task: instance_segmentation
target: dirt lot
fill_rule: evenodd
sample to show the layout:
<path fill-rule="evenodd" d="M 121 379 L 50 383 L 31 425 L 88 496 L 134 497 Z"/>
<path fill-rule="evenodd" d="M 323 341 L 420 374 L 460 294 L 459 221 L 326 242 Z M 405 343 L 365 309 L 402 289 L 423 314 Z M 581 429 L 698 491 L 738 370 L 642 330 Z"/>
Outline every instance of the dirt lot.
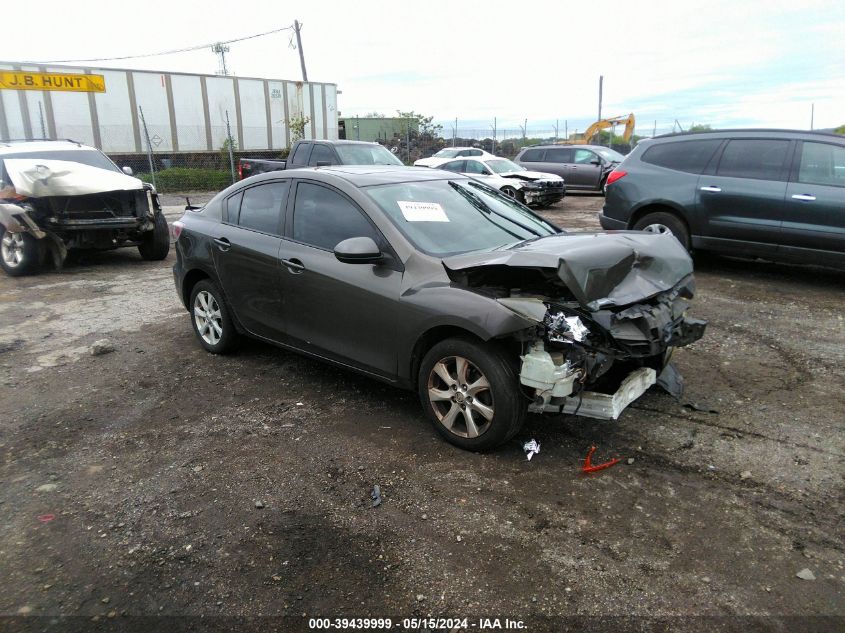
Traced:
<path fill-rule="evenodd" d="M 685 630 L 703 622 L 709 630 L 842 630 L 845 625 L 845 481 L 845 274 L 700 256 L 696 261 L 699 292 L 692 315 L 711 320 L 705 339 L 675 354 L 688 386 L 681 403 L 660 392 L 649 392 L 613 424 L 575 417 L 532 416 L 517 441 L 491 454 L 468 454 L 443 443 L 424 420 L 416 396 L 260 343 L 249 343 L 234 357 L 216 357 L 201 351 L 173 288 L 171 262 L 148 263 L 128 249 L 79 259 L 60 271 L 19 279 L 0 277 L 0 486 L 0 615 L 85 616 L 84 620 L 6 618 L 0 628 L 33 624 L 62 631 L 72 622 L 133 623 L 133 616 L 292 616 L 274 623 L 284 630 L 308 630 L 307 617 L 465 617 L 478 629 L 480 617 L 521 619 L 529 630 L 561 630 L 571 622 L 557 616 L 637 616 L 665 618 L 712 615 L 711 620 L 684 620 Z M 564 227 L 595 228 L 601 197 L 571 196 L 545 214 Z M 595 460 L 623 457 L 621 464 L 591 476 L 581 475 L 580 464 L 591 445 L 598 446 Z M 88 348 L 98 339 L 109 339 L 114 352 L 93 357 Z M 520 443 L 535 437 L 542 452 L 527 462 Z M 369 492 L 378 483 L 385 502 L 372 509 Z M 795 576 L 808 568 L 814 580 Z"/>

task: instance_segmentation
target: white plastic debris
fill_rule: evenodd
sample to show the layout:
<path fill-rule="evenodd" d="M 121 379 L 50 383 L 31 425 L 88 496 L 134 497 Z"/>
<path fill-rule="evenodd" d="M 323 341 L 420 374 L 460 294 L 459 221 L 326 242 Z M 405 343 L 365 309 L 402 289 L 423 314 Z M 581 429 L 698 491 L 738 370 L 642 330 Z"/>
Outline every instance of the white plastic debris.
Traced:
<path fill-rule="evenodd" d="M 524 444 L 523 449 L 525 451 L 528 461 L 530 461 L 534 455 L 540 452 L 540 444 L 534 438 Z"/>

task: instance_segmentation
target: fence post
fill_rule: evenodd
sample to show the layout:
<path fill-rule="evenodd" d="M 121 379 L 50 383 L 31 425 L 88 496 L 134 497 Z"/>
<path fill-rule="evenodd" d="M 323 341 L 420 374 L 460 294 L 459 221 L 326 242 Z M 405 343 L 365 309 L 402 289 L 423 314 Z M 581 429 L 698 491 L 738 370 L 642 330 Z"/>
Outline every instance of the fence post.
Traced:
<path fill-rule="evenodd" d="M 155 176 L 155 172 L 151 142 L 142 108 L 143 107 L 139 106 L 139 111 L 147 146 L 147 154 L 153 187 L 156 188 Z"/>
<path fill-rule="evenodd" d="M 406 122 L 406 135 L 407 157 L 407 161 L 410 166 L 411 164 L 411 157 L 410 134 L 410 125 L 411 119 L 409 118 Z"/>
<path fill-rule="evenodd" d="M 227 109 L 225 112 L 226 122 L 227 142 L 230 165 L 231 175 L 233 185 L 236 181 L 235 176 L 235 171 L 233 151 L 233 140 L 231 134 L 229 117 Z"/>

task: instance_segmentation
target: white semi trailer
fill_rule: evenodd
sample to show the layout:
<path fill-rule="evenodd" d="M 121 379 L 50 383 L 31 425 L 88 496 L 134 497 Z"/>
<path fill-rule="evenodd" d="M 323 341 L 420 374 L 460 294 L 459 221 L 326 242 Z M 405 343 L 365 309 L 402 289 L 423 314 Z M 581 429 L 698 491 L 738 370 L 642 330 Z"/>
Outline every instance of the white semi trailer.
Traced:
<path fill-rule="evenodd" d="M 240 150 L 270 151 L 290 147 L 292 140 L 291 122 L 305 117 L 304 139 L 338 139 L 337 86 L 330 83 L 74 66 L 44 66 L 0 61 L 0 139 L 66 138 L 97 147 L 110 154 L 146 154 L 147 144 L 143 123 L 139 115 L 142 110 L 153 152 L 181 153 L 219 151 L 227 139 L 226 120 L 228 116 L 232 137 Z M 90 74 L 92 88 L 67 77 Z"/>

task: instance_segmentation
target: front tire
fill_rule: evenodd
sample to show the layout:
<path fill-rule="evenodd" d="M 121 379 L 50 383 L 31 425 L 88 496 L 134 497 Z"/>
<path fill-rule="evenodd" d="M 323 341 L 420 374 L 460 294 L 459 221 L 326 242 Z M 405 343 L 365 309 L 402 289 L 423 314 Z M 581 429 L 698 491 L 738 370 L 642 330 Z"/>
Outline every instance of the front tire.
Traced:
<path fill-rule="evenodd" d="M 191 293 L 190 305 L 192 327 L 201 345 L 206 351 L 216 354 L 226 354 L 235 350 L 239 341 L 239 336 L 231 319 L 228 308 L 221 292 L 217 285 L 209 280 L 202 280 L 195 285 Z"/>
<path fill-rule="evenodd" d="M 688 252 L 690 249 L 690 241 L 689 232 L 683 221 L 673 214 L 665 212 L 654 212 L 646 215 L 635 223 L 633 229 L 638 230 L 655 233 L 671 233 L 681 244 Z"/>
<path fill-rule="evenodd" d="M 519 383 L 513 369 L 499 350 L 491 345 L 460 338 L 449 338 L 435 345 L 423 358 L 418 375 L 418 393 L 425 412 L 439 434 L 447 441 L 465 450 L 484 451 L 495 448 L 513 437 L 523 425 L 527 409 L 526 403 L 521 396 Z"/>
<path fill-rule="evenodd" d="M 44 245 L 30 234 L 25 232 L 17 233 L 8 232 L 4 227 L 0 226 L 0 266 L 9 276 L 21 276 L 37 272 L 44 257 Z"/>
<path fill-rule="evenodd" d="M 170 237 L 168 225 L 163 213 L 157 212 L 154 219 L 154 227 L 152 231 L 148 231 L 143 234 L 141 244 L 139 244 L 138 249 L 142 258 L 149 261 L 157 261 L 165 259 L 169 253 L 170 245 Z"/>
<path fill-rule="evenodd" d="M 525 197 L 523 192 L 516 189 L 510 186 L 504 186 L 501 190 L 504 194 L 523 204 L 525 203 Z"/>

